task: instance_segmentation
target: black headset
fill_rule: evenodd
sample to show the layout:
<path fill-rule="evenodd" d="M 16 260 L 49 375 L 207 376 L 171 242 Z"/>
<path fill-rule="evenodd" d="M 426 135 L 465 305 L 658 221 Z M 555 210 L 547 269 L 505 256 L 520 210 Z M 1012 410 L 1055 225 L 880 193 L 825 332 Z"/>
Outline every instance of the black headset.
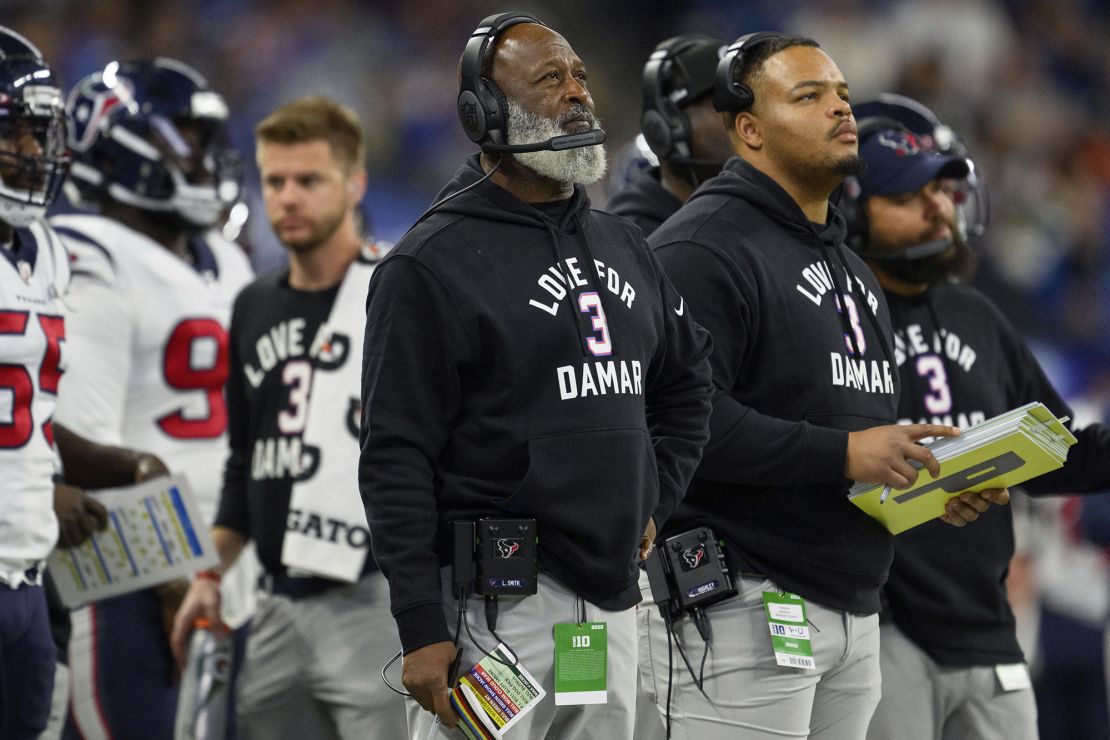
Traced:
<path fill-rule="evenodd" d="M 870 250 L 869 230 L 870 226 L 865 207 L 860 198 L 861 189 L 857 177 L 848 177 L 844 182 L 836 204 L 847 224 L 846 244 L 861 257 L 880 261 L 897 260 L 915 260 L 937 255 L 948 249 L 950 241 L 944 239 L 929 241 L 890 252 L 876 252 Z M 916 135 L 906 124 L 894 118 L 880 115 L 863 119 L 858 123 L 857 135 L 859 146 L 880 132 L 893 129 L 911 135 Z"/>
<path fill-rule="evenodd" d="M 691 79 L 680 58 L 682 54 L 694 45 L 713 40 L 708 37 L 696 36 L 678 36 L 659 43 L 644 67 L 642 80 L 643 106 L 641 122 L 641 131 L 647 144 L 660 160 L 675 158 L 686 160 L 691 158 L 692 125 L 682 106 L 688 101 Z M 663 91 L 668 87 L 674 91 L 670 95 Z"/>
<path fill-rule="evenodd" d="M 869 223 L 864 205 L 859 199 L 861 188 L 857 177 L 851 176 L 844 180 L 836 206 L 845 219 L 847 226 L 846 244 L 859 255 L 867 252 L 869 240 Z M 858 145 L 861 149 L 865 141 L 884 130 L 893 129 L 910 133 L 908 127 L 895 119 L 883 116 L 875 116 L 858 121 L 857 132 Z"/>
<path fill-rule="evenodd" d="M 749 86 L 743 83 L 741 78 L 744 67 L 744 53 L 758 45 L 771 40 L 786 37 L 780 32 L 755 32 L 741 37 L 729 46 L 718 65 L 714 88 L 714 107 L 721 112 L 741 112 L 749 109 L 754 101 L 754 93 Z"/>
<path fill-rule="evenodd" d="M 462 56 L 460 74 L 460 89 L 457 100 L 457 108 L 459 119 L 467 136 L 478 145 L 504 145 L 507 114 L 507 104 L 505 96 L 496 83 L 482 75 L 495 40 L 507 28 L 520 23 L 533 23 L 546 26 L 543 22 L 530 14 L 518 12 L 510 12 L 491 15 L 484 19 L 470 37 Z"/>

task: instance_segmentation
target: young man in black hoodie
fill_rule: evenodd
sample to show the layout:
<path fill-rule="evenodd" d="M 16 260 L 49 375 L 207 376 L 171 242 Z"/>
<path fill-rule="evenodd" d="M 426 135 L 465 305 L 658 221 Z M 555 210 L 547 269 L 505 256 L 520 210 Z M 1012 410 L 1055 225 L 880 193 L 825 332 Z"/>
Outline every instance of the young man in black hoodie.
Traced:
<path fill-rule="evenodd" d="M 970 159 L 935 149 L 952 138 L 926 108 L 907 98 L 885 98 L 860 107 L 873 117 L 861 118 L 860 154 L 866 166 L 856 185 L 848 187 L 849 243 L 866 257 L 886 295 L 895 331 L 894 350 L 902 386 L 898 407 L 900 421 L 972 425 L 1028 402 L 1041 401 L 1057 415 L 1073 414 L 1051 385 L 1023 339 L 989 299 L 960 280 L 968 278 L 973 257 L 966 239 L 964 211 L 956 206 L 954 195 L 975 196 L 967 186 Z M 974 738 L 1014 740 L 1037 737 L 1037 711 L 1004 583 L 1015 545 L 1010 508 L 993 508 L 972 529 L 962 531 L 929 522 L 894 538 L 895 557 L 885 589 L 884 622 L 881 628 L 882 698 L 868 732 L 868 738 L 947 739 Z M 1100 491 L 1110 487 L 1110 430 L 1097 423 L 1075 432 L 1078 439 L 1062 469 L 1033 479 L 1021 487 L 1029 493 Z"/>
<path fill-rule="evenodd" d="M 739 594 L 707 609 L 715 636 L 697 688 L 689 671 L 674 674 L 674 721 L 687 736 L 862 738 L 879 697 L 878 592 L 887 575 L 892 549 L 890 533 L 847 500 L 848 478 L 904 487 L 917 478 L 911 459 L 938 473 L 936 458 L 914 442 L 926 436 L 957 434 L 949 425 L 894 426 L 898 386 L 889 315 L 877 281 L 860 259 L 843 248 L 844 221 L 827 200 L 833 189 L 858 167 L 855 126 L 845 81 L 834 63 L 811 39 L 761 33 L 741 39 L 721 59 L 714 96 L 737 155 L 648 240 L 696 317 L 714 335 L 714 383 L 724 391 L 714 397 L 710 439 L 691 491 L 663 529 L 665 536 L 709 524 L 725 542 Z M 763 599 L 784 599 L 784 591 L 802 598 L 805 611 L 800 630 L 810 642 L 811 656 L 774 653 Z M 651 668 L 644 685 L 655 687 L 661 711 L 667 713 L 668 640 L 662 619 L 654 612 L 648 624 Z M 991 498 L 966 493 L 950 502 L 945 518 L 955 525 L 973 519 Z M 704 643 L 691 619 L 680 619 L 675 628 L 677 641 L 696 659 Z"/>
<path fill-rule="evenodd" d="M 392 605 L 404 652 L 402 680 L 424 712 L 410 704 L 410 733 L 423 738 L 433 720 L 454 726 L 458 719 L 449 703 L 449 670 L 459 648 L 464 672 L 502 639 L 549 693 L 511 732 L 520 737 L 631 737 L 635 695 L 637 559 L 682 496 L 707 438 L 711 391 L 708 336 L 695 324 L 633 223 L 591 209 L 582 184 L 598 180 L 605 169 L 600 146 L 530 153 L 493 153 L 496 148 L 578 135 L 596 144 L 594 108 L 582 62 L 562 37 L 526 14 L 504 14 L 484 20 L 463 57 L 459 106 L 463 125 L 485 151 L 470 158 L 444 190 L 445 200 L 403 238 L 375 272 L 369 289 L 364 361 L 360 478 L 376 559 L 390 584 Z M 459 610 L 451 583 L 452 523 L 487 517 L 537 520 L 540 577 L 536 595 L 502 600 L 493 634 L 488 621 L 466 617 L 468 628 L 453 631 Z M 553 624 L 606 622 L 608 639 L 607 704 L 557 707 L 553 699 Z M 483 612 L 481 599 L 469 598 L 469 612 Z"/>
<path fill-rule="evenodd" d="M 731 145 L 714 108 L 712 94 L 717 64 L 727 44 L 721 40 L 699 35 L 683 35 L 661 42 L 646 63 L 643 72 L 643 110 L 640 127 L 645 140 L 659 161 L 658 166 L 637 173 L 628 185 L 610 200 L 607 211 L 633 220 L 641 229 L 645 236 L 649 235 L 684 203 L 701 183 L 715 176 L 732 153 Z"/>

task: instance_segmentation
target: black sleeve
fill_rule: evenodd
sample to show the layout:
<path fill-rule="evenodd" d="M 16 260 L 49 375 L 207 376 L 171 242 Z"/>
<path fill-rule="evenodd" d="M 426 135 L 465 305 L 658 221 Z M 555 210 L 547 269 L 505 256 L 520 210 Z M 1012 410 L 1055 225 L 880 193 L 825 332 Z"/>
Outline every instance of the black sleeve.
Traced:
<path fill-rule="evenodd" d="M 660 484 L 660 499 L 653 516 L 658 527 L 670 516 L 684 495 L 702 454 L 702 450 L 708 439 L 708 423 L 713 392 L 712 375 L 709 359 L 712 343 L 707 331 L 695 322 L 685 303 L 666 276 L 661 266 L 652 258 L 659 277 L 664 327 L 663 341 L 656 352 L 649 370 L 646 397 L 646 412 L 653 443 Z"/>
<path fill-rule="evenodd" d="M 1078 442 L 1070 449 L 1064 466 L 1026 482 L 1021 486 L 1024 491 L 1033 495 L 1098 492 L 1110 488 L 1110 429 L 1101 424 L 1093 424 L 1074 432 Z M 1056 415 L 1074 417 L 1073 411 L 1055 390 L 1023 338 L 1001 313 L 991 305 L 1000 324 L 1008 363 L 1017 375 L 1018 400 L 1015 406 L 1031 402 L 1042 402 Z"/>
<path fill-rule="evenodd" d="M 1046 473 L 1021 485 L 1022 489 L 1034 495 L 1069 493 L 1097 493 L 1110 489 L 1110 429 L 1101 424 L 1094 424 L 1074 432 L 1078 442 L 1070 449 L 1064 466 L 1057 470 Z"/>
<path fill-rule="evenodd" d="M 713 339 L 711 362 L 715 390 L 710 421 L 710 440 L 705 449 L 697 475 L 724 482 L 755 485 L 780 484 L 835 483 L 844 479 L 848 433 L 803 422 L 786 420 L 760 412 L 731 395 L 756 344 L 759 319 L 759 289 L 750 275 L 743 275 L 734 264 L 711 249 L 694 242 L 666 244 L 656 249 L 672 283 L 687 301 L 694 319 L 709 331 Z"/>
<path fill-rule="evenodd" d="M 396 254 L 376 269 L 369 287 L 362 379 L 363 416 L 360 437 L 359 483 L 369 523 L 374 558 L 390 583 L 392 609 L 405 653 L 432 643 L 451 639 L 444 616 L 436 545 L 438 521 L 435 487 L 435 463 L 448 439 L 459 404 L 458 371 L 459 344 L 466 336 L 445 288 L 427 268 L 411 257 Z"/>
<path fill-rule="evenodd" d="M 239 339 L 243 331 L 242 323 L 244 294 L 240 294 L 234 305 L 229 332 L 229 370 L 227 382 L 224 389 L 228 423 L 229 453 L 225 466 L 222 489 L 214 525 L 231 529 L 249 538 L 250 529 L 247 496 L 247 478 L 250 453 L 248 436 L 249 420 L 249 411 L 244 383 L 242 359 L 238 350 Z"/>

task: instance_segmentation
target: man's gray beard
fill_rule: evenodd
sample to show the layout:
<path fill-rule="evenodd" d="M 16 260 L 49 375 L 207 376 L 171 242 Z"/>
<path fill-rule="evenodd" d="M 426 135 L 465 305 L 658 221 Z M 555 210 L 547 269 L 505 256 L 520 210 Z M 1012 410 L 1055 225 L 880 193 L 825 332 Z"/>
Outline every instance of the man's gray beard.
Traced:
<path fill-rule="evenodd" d="M 546 150 L 535 152 L 513 154 L 516 160 L 540 176 L 560 183 L 585 185 L 595 183 L 604 177 L 607 167 L 606 153 L 603 144 L 557 151 Z M 550 119 L 529 112 L 510 99 L 508 103 L 507 142 L 512 145 L 527 144 L 542 142 L 567 133 L 561 126 L 558 119 Z M 594 118 L 592 127 L 600 128 L 599 122 Z M 580 110 L 574 110 L 572 114 L 578 114 Z"/>

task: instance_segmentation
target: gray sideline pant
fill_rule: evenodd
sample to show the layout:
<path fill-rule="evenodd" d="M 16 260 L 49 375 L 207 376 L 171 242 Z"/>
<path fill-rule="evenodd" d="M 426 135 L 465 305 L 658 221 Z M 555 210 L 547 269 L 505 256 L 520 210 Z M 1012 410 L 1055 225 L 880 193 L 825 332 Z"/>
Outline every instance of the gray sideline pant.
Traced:
<path fill-rule="evenodd" d="M 582 600 L 560 583 L 541 572 L 536 595 L 520 598 L 500 598 L 496 632 L 517 655 L 520 662 L 548 693 L 540 703 L 505 733 L 506 740 L 632 740 L 635 715 L 637 636 L 634 608 L 616 612 L 604 610 L 585 602 L 586 621 L 607 622 L 607 704 L 556 706 L 554 702 L 554 654 L 553 627 L 556 623 L 579 622 Z M 413 740 L 460 740 L 462 732 L 441 727 L 431 731 L 434 715 L 421 709 L 412 699 L 406 701 L 409 721 L 409 737 Z M 497 643 L 487 629 L 482 596 L 470 596 L 467 606 L 467 619 L 474 637 L 485 648 L 493 650 Z M 442 569 L 445 616 L 452 631 L 457 620 L 456 601 L 451 592 L 450 567 Z M 465 671 L 477 663 L 482 655 L 464 631 L 459 643 L 463 648 L 461 670 Z"/>
<path fill-rule="evenodd" d="M 237 683 L 239 735 L 244 740 L 275 740 L 403 738 L 405 733 L 404 699 L 384 686 L 379 670 L 401 648 L 390 609 L 387 580 L 379 573 L 372 573 L 354 584 L 336 587 L 319 594 L 296 600 L 277 595 L 262 595 L 250 628 L 245 659 Z"/>
<path fill-rule="evenodd" d="M 883 695 L 867 733 L 868 740 L 1034 740 L 1038 737 L 1035 697 L 1032 688 L 1008 692 L 1002 691 L 993 666 L 945 667 L 938 664 L 904 635 L 894 624 L 883 624 L 881 628 L 881 661 L 883 681 Z"/>
<path fill-rule="evenodd" d="M 712 643 L 704 668 L 704 696 L 698 691 L 676 648 L 673 653 L 671 717 L 673 739 L 682 740 L 813 738 L 823 740 L 859 740 L 863 738 L 880 695 L 878 615 L 855 615 L 807 601 L 806 607 L 817 670 L 806 670 L 776 666 L 761 595 L 763 591 L 780 591 L 776 584 L 762 577 L 734 574 L 740 594 L 709 609 Z M 640 662 L 644 690 L 655 697 L 661 715 L 665 715 L 668 684 L 668 644 L 665 625 L 657 609 L 650 609 L 645 621 L 648 634 L 642 638 Z M 681 643 L 695 671 L 699 670 L 704 644 L 693 622 L 685 617 L 675 624 L 675 639 Z M 645 600 L 651 601 L 646 575 L 640 581 Z"/>

